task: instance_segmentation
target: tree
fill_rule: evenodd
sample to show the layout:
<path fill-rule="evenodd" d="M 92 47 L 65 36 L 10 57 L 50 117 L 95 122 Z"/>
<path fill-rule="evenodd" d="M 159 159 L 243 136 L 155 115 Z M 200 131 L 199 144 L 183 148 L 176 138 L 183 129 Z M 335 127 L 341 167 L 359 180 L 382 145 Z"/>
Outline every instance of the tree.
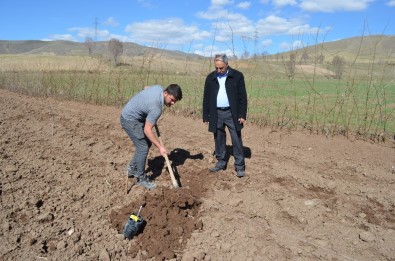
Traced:
<path fill-rule="evenodd" d="M 295 75 L 296 67 L 296 54 L 292 53 L 290 53 L 290 59 L 288 63 L 288 77 L 293 77 Z"/>
<path fill-rule="evenodd" d="M 323 64 L 324 60 L 325 60 L 325 56 L 322 54 L 320 54 L 317 58 L 316 62 L 319 64 Z"/>
<path fill-rule="evenodd" d="M 305 63 L 310 59 L 309 54 L 308 56 L 307 50 L 304 50 L 304 51 L 301 57 L 301 61 Z"/>
<path fill-rule="evenodd" d="M 94 42 L 92 38 L 90 37 L 86 37 L 85 42 L 85 46 L 87 47 L 89 55 L 92 55 L 94 46 Z"/>
<path fill-rule="evenodd" d="M 332 62 L 333 67 L 334 65 L 335 74 L 336 78 L 341 79 L 342 77 L 343 72 L 345 65 L 345 59 L 337 55 L 333 57 Z"/>
<path fill-rule="evenodd" d="M 246 50 L 242 53 L 241 58 L 242 59 L 248 59 L 250 57 L 250 53 Z"/>
<path fill-rule="evenodd" d="M 118 65 L 118 59 L 121 54 L 122 56 L 123 50 L 123 45 L 121 41 L 117 39 L 111 39 L 108 43 L 108 49 L 110 54 L 112 58 L 112 60 L 115 66 Z"/>

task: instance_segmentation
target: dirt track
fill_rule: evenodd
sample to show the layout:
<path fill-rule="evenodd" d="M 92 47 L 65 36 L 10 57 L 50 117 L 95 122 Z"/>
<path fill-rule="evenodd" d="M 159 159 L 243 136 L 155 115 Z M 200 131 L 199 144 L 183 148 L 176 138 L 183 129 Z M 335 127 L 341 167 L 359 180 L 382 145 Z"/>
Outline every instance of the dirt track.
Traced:
<path fill-rule="evenodd" d="M 78 103 L 28 97 L 0 89 L 0 162 L 1 170 L 0 197 L 1 201 L 0 260 L 162 260 L 166 259 L 181 260 L 395 260 L 395 144 L 372 144 L 363 141 L 347 140 L 342 137 L 329 138 L 297 132 L 289 133 L 247 126 L 243 131 L 247 157 L 247 177 L 240 179 L 234 176 L 232 156 L 227 170 L 217 174 L 208 173 L 207 168 L 214 164 L 212 138 L 201 121 L 166 114 L 159 126 L 175 170 L 179 176 L 181 187 L 174 190 L 162 156 L 155 149 L 151 150 L 148 170 L 158 185 L 157 190 L 149 191 L 133 185 L 125 195 L 124 167 L 134 149 L 119 124 L 119 108 L 87 105 Z M 143 232 L 130 241 L 124 240 L 121 231 L 128 215 L 144 205 L 141 215 L 148 221 Z"/>

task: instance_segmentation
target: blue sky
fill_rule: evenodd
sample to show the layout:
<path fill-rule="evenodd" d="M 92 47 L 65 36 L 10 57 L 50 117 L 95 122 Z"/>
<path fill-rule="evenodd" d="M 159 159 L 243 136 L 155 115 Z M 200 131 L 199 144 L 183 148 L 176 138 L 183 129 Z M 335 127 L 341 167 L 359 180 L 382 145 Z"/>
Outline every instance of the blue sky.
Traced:
<path fill-rule="evenodd" d="M 134 42 L 142 45 L 205 55 L 222 52 L 239 55 L 268 53 L 272 54 L 314 44 L 357 36 L 378 34 L 395 35 L 395 0 L 258 0 L 254 1 L 218 0 L 117 0 L 110 1 L 94 0 L 39 0 L 33 1 L 29 0 L 0 0 L 0 40 L 66 40 L 83 42 L 89 37 L 98 41 L 105 41 L 115 38 L 123 42 Z"/>

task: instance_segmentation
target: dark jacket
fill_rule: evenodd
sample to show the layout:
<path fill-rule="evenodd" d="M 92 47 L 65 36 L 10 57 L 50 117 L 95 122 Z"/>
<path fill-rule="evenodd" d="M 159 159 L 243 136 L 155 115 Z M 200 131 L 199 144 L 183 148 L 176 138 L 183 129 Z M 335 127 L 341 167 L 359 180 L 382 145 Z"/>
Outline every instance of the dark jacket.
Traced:
<path fill-rule="evenodd" d="M 227 95 L 229 102 L 232 115 L 236 128 L 239 132 L 244 126 L 238 122 L 238 118 L 242 118 L 246 119 L 247 109 L 247 95 L 245 85 L 244 77 L 242 73 L 228 66 L 228 74 L 225 85 Z M 216 132 L 217 126 L 217 107 L 216 102 L 219 89 L 219 85 L 215 71 L 212 71 L 207 77 L 205 82 L 203 100 L 203 122 L 209 122 L 209 132 Z"/>

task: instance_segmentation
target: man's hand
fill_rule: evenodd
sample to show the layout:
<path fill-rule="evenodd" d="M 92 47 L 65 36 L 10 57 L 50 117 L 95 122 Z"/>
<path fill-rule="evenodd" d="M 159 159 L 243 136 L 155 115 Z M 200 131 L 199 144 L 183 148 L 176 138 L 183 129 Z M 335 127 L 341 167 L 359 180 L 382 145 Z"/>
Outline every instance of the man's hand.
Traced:
<path fill-rule="evenodd" d="M 158 140 L 155 135 L 153 131 L 154 125 L 148 121 L 146 121 L 145 124 L 144 128 L 144 132 L 146 136 L 158 149 L 161 155 L 163 156 L 168 153 L 167 152 L 165 148 L 163 146 Z"/>
<path fill-rule="evenodd" d="M 161 155 L 164 156 L 168 154 L 166 149 L 162 146 L 161 146 L 158 148 Z"/>

